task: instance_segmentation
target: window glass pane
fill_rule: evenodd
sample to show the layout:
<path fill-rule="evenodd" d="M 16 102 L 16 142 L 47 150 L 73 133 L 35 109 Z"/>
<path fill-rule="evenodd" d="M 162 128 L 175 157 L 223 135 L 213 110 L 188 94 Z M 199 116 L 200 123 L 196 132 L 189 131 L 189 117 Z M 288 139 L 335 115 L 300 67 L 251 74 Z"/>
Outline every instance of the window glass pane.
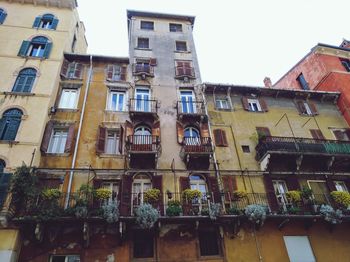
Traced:
<path fill-rule="evenodd" d="M 284 240 L 287 250 L 289 258 L 291 262 L 316 262 L 309 240 L 307 236 L 283 236 Z"/>
<path fill-rule="evenodd" d="M 67 137 L 67 131 L 65 130 L 54 130 L 51 138 L 50 141 L 48 149 L 48 153 L 64 153 Z"/>

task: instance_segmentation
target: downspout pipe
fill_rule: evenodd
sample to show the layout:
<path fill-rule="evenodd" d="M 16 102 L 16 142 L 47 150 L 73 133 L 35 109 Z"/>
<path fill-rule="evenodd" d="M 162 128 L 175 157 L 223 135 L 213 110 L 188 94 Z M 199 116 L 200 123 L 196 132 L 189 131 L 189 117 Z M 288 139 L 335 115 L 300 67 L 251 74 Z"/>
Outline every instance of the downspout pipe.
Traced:
<path fill-rule="evenodd" d="M 66 198 L 65 203 L 65 208 L 68 208 L 72 186 L 72 184 L 74 173 L 75 164 L 77 156 L 78 148 L 80 137 L 82 126 L 82 122 L 83 124 L 85 110 L 87 98 L 91 82 L 92 72 L 93 67 L 92 66 L 92 55 L 90 55 L 90 65 L 88 73 L 88 76 L 86 80 L 86 89 L 83 102 L 82 109 L 80 117 L 78 131 L 73 154 L 72 162 L 68 185 Z"/>

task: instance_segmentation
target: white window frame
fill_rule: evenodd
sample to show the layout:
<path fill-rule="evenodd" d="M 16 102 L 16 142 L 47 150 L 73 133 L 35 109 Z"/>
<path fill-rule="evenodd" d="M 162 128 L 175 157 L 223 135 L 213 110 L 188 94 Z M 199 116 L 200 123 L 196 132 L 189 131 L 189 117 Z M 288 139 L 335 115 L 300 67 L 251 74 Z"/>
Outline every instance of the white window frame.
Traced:
<path fill-rule="evenodd" d="M 316 262 L 316 258 L 315 258 L 308 236 L 283 236 L 283 238 L 288 255 L 290 262 Z"/>
<path fill-rule="evenodd" d="M 215 105 L 216 109 L 221 110 L 227 110 L 231 109 L 230 106 L 228 99 L 222 98 L 217 98 L 215 101 Z M 226 106 L 223 105 L 226 103 Z M 219 107 L 218 105 L 219 103 Z"/>
<path fill-rule="evenodd" d="M 54 128 L 51 134 L 51 135 L 48 148 L 47 153 L 52 154 L 63 154 L 64 152 L 68 137 L 68 129 L 66 128 Z M 59 131 L 59 135 L 57 135 L 57 139 L 56 137 L 55 133 Z M 56 139 L 59 141 L 56 143 L 55 144 L 54 139 Z"/>
<path fill-rule="evenodd" d="M 152 189 L 153 185 L 152 186 L 152 181 L 148 176 L 143 174 L 138 174 L 133 181 L 132 186 L 132 190 L 133 196 L 131 199 L 133 208 L 135 205 L 137 206 L 144 203 L 144 194 L 147 190 Z M 140 192 L 135 192 L 135 184 L 140 184 Z"/>
<path fill-rule="evenodd" d="M 80 93 L 78 89 L 72 88 L 62 88 L 61 94 L 60 96 L 60 100 L 58 106 L 59 109 L 77 109 L 78 99 L 79 101 L 79 95 Z M 62 99 L 65 93 L 66 93 L 70 94 L 75 93 L 75 100 L 72 106 L 70 108 L 69 105 L 64 105 L 64 103 Z"/>
<path fill-rule="evenodd" d="M 272 180 L 273 185 L 275 193 L 277 200 L 282 206 L 284 210 L 287 210 L 287 206 L 285 205 L 289 204 L 289 202 L 286 196 L 287 191 L 288 193 L 288 188 L 286 182 L 283 180 Z M 284 192 L 281 192 L 282 191 Z"/>
<path fill-rule="evenodd" d="M 254 99 L 248 98 L 247 100 L 249 107 L 249 111 L 256 112 L 261 112 L 262 110 L 261 106 L 258 99 Z M 254 106 L 254 105 L 256 105 L 257 111 Z"/>
<path fill-rule="evenodd" d="M 119 146 L 120 134 L 120 130 L 118 129 L 107 129 L 106 134 L 105 150 L 105 154 L 114 155 L 120 154 L 119 153 Z M 111 149 L 114 149 L 109 151 L 108 141 L 109 143 L 109 137 L 112 137 L 108 135 L 111 133 L 115 134 L 113 135 L 113 140 L 115 144 L 114 148 Z"/>
<path fill-rule="evenodd" d="M 340 192 L 349 192 L 347 187 L 344 181 L 334 181 L 334 185 L 337 191 Z"/>
<path fill-rule="evenodd" d="M 113 65 L 113 71 L 111 81 L 120 81 L 121 79 L 121 72 L 122 66 L 120 65 Z"/>
<path fill-rule="evenodd" d="M 190 182 L 190 188 L 193 190 L 198 190 L 202 193 L 202 197 L 199 199 L 195 199 L 194 202 L 195 203 L 201 204 L 206 202 L 207 199 L 208 189 L 207 183 L 205 179 L 200 175 L 195 175 L 195 174 L 192 176 L 200 177 L 200 179 L 191 179 L 192 174 L 189 178 Z M 203 189 L 204 187 L 204 190 L 200 190 Z"/>
<path fill-rule="evenodd" d="M 107 104 L 106 110 L 112 111 L 115 112 L 122 112 L 126 111 L 127 91 L 116 90 L 110 89 L 109 91 L 108 89 Z M 118 108 L 118 103 L 116 103 L 117 108 L 113 108 L 112 106 L 113 96 L 115 93 L 117 96 L 117 102 L 119 99 L 119 95 L 123 94 L 124 96 L 122 108 L 122 110 L 117 110 Z"/>
<path fill-rule="evenodd" d="M 115 198 L 114 200 L 116 203 L 119 192 L 119 183 L 115 181 L 108 182 L 106 181 L 101 183 L 101 188 L 104 188 L 110 190 L 112 193 L 112 195 L 107 199 L 102 202 L 110 204 L 113 203 L 113 194 L 115 194 Z"/>

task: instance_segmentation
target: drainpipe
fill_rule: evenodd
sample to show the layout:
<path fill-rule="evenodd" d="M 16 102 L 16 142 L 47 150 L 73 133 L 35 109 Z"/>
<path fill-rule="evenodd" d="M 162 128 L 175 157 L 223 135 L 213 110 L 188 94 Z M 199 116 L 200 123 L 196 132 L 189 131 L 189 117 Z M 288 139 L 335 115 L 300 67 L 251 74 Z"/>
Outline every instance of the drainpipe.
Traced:
<path fill-rule="evenodd" d="M 70 196 L 72 185 L 72 180 L 73 180 L 75 164 L 78 150 L 78 148 L 80 137 L 85 110 L 86 103 L 89 89 L 91 83 L 92 71 L 92 55 L 90 55 L 90 68 L 89 66 L 88 76 L 86 80 L 86 89 L 83 102 L 81 114 L 80 118 L 79 123 L 78 131 L 74 149 L 72 163 L 69 178 L 68 188 L 65 203 L 65 208 L 68 208 Z"/>

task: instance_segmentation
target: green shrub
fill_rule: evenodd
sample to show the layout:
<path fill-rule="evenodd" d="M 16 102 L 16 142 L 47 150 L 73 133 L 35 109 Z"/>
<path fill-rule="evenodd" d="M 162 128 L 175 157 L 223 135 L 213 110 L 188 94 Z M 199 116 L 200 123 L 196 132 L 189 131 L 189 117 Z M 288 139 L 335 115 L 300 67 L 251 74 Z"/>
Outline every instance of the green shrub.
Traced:
<path fill-rule="evenodd" d="M 347 192 L 335 191 L 333 191 L 330 193 L 332 198 L 333 198 L 335 202 L 343 207 L 348 208 L 346 207 L 350 206 L 350 194 Z"/>
<path fill-rule="evenodd" d="M 234 207 L 230 207 L 232 208 L 227 209 L 227 214 L 232 215 L 240 215 L 241 213 L 241 212 L 238 208 Z"/>
<path fill-rule="evenodd" d="M 171 217 L 174 216 L 179 216 L 181 214 L 182 210 L 180 206 L 181 205 L 169 205 L 167 209 L 166 210 L 166 215 Z"/>

